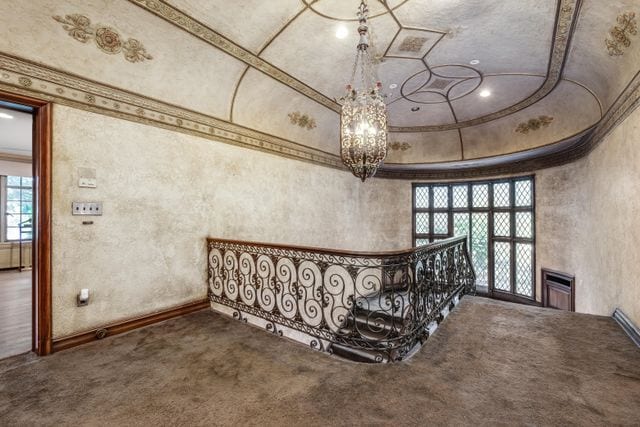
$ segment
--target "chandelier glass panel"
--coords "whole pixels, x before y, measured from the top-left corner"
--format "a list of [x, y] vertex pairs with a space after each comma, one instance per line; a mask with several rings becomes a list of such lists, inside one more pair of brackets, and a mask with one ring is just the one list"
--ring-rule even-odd
[[341, 158], [343, 162], [352, 172], [363, 181], [367, 178], [372, 177], [383, 162], [387, 153], [387, 121], [386, 106], [380, 90], [382, 86], [376, 77], [375, 67], [369, 53], [369, 31], [367, 21], [369, 11], [366, 2], [362, 0], [357, 14], [359, 21], [358, 32], [360, 36], [350, 83], [346, 88], [347, 92], [341, 99]]

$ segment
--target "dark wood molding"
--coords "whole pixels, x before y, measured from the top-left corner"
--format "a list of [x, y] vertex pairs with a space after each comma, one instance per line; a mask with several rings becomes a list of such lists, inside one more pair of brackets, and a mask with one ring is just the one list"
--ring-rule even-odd
[[15, 154], [7, 153], [0, 153], [0, 160], [4, 161], [13, 162], [32, 164], [33, 160], [32, 156], [27, 156]]
[[[493, 299], [510, 302], [528, 305], [541, 307], [541, 303], [534, 299], [520, 296], [513, 294], [496, 290], [492, 290], [491, 294], [487, 294], [486, 297]], [[484, 295], [478, 295], [481, 296], [486, 296]]]
[[6, 101], [28, 106], [34, 109], [32, 153], [33, 157], [34, 197], [34, 216], [36, 220], [35, 232], [33, 238], [33, 268], [32, 272], [33, 330], [33, 350], [39, 355], [46, 355], [52, 353], [52, 321], [51, 278], [51, 209], [52, 199], [51, 195], [52, 169], [52, 102], [28, 96], [0, 91], [0, 99]]
[[[569, 311], [575, 311], [575, 276], [567, 273], [560, 272], [542, 267], [541, 272], [542, 304], [543, 307], [547, 307], [565, 309]], [[559, 295], [563, 297], [567, 294], [567, 307], [563, 307], [555, 306], [553, 301], [549, 298], [551, 294], [556, 297]]]
[[53, 342], [53, 353], [107, 337], [123, 333], [169, 319], [198, 311], [209, 307], [210, 305], [208, 298], [206, 298], [165, 310], [125, 320], [99, 327], [83, 332], [54, 339]]
[[622, 312], [620, 308], [616, 308], [612, 316], [625, 332], [638, 347], [640, 347], [640, 329]]

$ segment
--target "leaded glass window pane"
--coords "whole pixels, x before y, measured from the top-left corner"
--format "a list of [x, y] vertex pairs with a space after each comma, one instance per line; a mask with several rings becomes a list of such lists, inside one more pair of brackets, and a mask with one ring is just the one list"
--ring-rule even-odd
[[[433, 200], [434, 208], [441, 208], [445, 209], [449, 207], [448, 194], [448, 187], [437, 186], [433, 188]], [[434, 222], [435, 224], [435, 219]]]
[[452, 190], [453, 194], [453, 208], [464, 208], [468, 206], [468, 185], [463, 185], [461, 186], [453, 186]]
[[476, 276], [476, 285], [485, 287], [488, 286], [488, 213], [472, 213], [471, 253], [472, 260]]
[[515, 181], [515, 206], [531, 206], [533, 198], [532, 195], [533, 191], [532, 184], [532, 180], [524, 180], [520, 181]]
[[415, 244], [416, 247], [426, 245], [430, 242], [429, 241], [428, 239], [416, 239]]
[[510, 237], [510, 212], [496, 212], [494, 215], [494, 236], [501, 237]]
[[494, 242], [494, 288], [500, 290], [505, 291], [509, 291], [511, 287], [510, 285], [511, 281], [511, 252], [510, 248], [511, 244], [508, 242]]
[[506, 182], [502, 183], [497, 183], [493, 185], [493, 201], [495, 207], [510, 207], [510, 183]]
[[420, 234], [428, 234], [429, 232], [429, 214], [427, 213], [416, 213], [416, 223], [415, 221], [416, 228], [416, 232]]
[[481, 208], [488, 207], [488, 184], [480, 184], [472, 186], [472, 200], [474, 208]]
[[429, 208], [429, 187], [415, 187], [415, 208]]
[[516, 212], [516, 237], [529, 238], [533, 238], [532, 216], [532, 212]]
[[522, 295], [529, 297], [533, 297], [533, 281], [532, 277], [533, 265], [533, 245], [526, 243], [516, 243], [516, 248], [515, 252], [516, 258], [516, 293]]
[[434, 225], [433, 234], [448, 234], [448, 213], [434, 213], [433, 220], [433, 227]]

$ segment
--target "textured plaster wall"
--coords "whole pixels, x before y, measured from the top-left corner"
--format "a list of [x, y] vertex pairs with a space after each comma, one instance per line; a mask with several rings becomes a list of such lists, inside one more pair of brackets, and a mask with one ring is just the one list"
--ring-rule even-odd
[[638, 109], [623, 122], [586, 158], [567, 166], [540, 171], [537, 175], [537, 245], [538, 265], [576, 274], [576, 311], [610, 316], [616, 307], [620, 307], [636, 325], [640, 324], [640, 109]]
[[[209, 236], [245, 240], [359, 250], [389, 250], [409, 247], [411, 243], [411, 193], [397, 192], [397, 181], [371, 180], [363, 184], [349, 173], [105, 116], [57, 105], [54, 110], [53, 170], [53, 313], [54, 338], [199, 299], [206, 297], [206, 257], [205, 238]], [[84, 218], [71, 215], [71, 201], [103, 201], [103, 217], [91, 217], [94, 225], [81, 225]], [[79, 167], [95, 168], [97, 172], [97, 189], [78, 188]], [[90, 306], [79, 308], [75, 304], [75, 294], [83, 287], [91, 288], [92, 298]]]

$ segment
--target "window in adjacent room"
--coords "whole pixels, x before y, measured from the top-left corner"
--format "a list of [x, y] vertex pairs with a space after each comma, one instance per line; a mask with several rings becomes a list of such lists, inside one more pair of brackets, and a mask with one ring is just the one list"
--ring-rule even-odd
[[418, 246], [453, 236], [469, 235], [468, 248], [477, 278], [477, 287], [492, 294], [508, 294], [531, 299], [535, 298], [535, 242], [534, 177], [523, 177], [477, 182], [431, 183], [425, 184], [419, 183], [413, 184], [413, 230], [414, 244]]
[[3, 208], [5, 216], [3, 235], [5, 241], [32, 240], [33, 190], [33, 180], [31, 177], [9, 176], [2, 176], [1, 179], [3, 190]]

